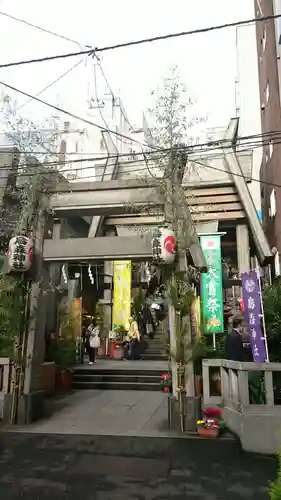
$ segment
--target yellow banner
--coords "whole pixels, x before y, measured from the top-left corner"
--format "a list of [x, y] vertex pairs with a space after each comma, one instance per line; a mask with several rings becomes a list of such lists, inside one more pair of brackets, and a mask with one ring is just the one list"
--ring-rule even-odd
[[198, 337], [202, 337], [201, 327], [200, 322], [201, 316], [200, 305], [201, 307], [200, 301], [200, 297], [195, 297], [195, 298], [191, 306], [191, 316], [193, 331], [197, 338]]
[[113, 316], [112, 314], [113, 329], [121, 326], [126, 326], [129, 318], [131, 314], [131, 261], [114, 261], [113, 266], [113, 282], [114, 286], [113, 295]]

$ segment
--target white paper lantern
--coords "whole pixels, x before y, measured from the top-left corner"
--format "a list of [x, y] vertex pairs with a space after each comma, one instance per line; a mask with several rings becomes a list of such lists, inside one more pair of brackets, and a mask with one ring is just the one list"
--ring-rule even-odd
[[32, 239], [22, 235], [20, 235], [12, 238], [9, 243], [8, 254], [8, 265], [11, 271], [18, 272], [25, 272], [29, 270], [32, 264], [33, 260], [33, 241]]
[[153, 236], [152, 243], [152, 251], [153, 259], [159, 262], [163, 262], [169, 264], [173, 263], [175, 259], [176, 251], [176, 240], [174, 232], [168, 228], [160, 228], [155, 231]]

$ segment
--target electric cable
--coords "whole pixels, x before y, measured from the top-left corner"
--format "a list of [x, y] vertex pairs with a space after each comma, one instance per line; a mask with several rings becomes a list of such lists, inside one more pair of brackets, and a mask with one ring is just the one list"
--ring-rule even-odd
[[[124, 138], [130, 141], [130, 142], [134, 142], [146, 147], [148, 146], [135, 139], [131, 138], [131, 137], [113, 130], [106, 128], [89, 120], [57, 106], [47, 102], [26, 92], [21, 90], [2, 81], [0, 81], [0, 85], [3, 85], [11, 90], [19, 93], [42, 104], [47, 106], [61, 113], [69, 116], [75, 119], [83, 122], [87, 124], [95, 127], [99, 129], [113, 134], [119, 137]], [[157, 149], [156, 147], [153, 149]]]
[[[43, 28], [39, 26], [4, 12], [0, 12], [0, 15], [2, 15], [33, 28], [59, 38], [75, 44], [82, 49], [82, 44], [76, 40], [73, 39], [47, 29]], [[114, 100], [117, 100], [114, 94], [102, 67], [100, 59], [96, 54], [93, 54], [96, 58], [98, 62], [100, 70], [108, 88]], [[39, 93], [34, 96], [37, 97], [47, 90], [65, 76], [73, 69], [75, 68], [75, 64], [73, 67], [39, 92]], [[132, 130], [134, 129], [129, 121], [127, 116], [121, 106], [120, 110], [125, 120], [128, 124]], [[29, 100], [17, 109], [20, 109], [27, 104], [33, 100], [29, 98]], [[85, 48], [92, 48], [88, 45], [84, 44]]]
[[[66, 115], [70, 116], [76, 120], [78, 120], [95, 127], [103, 131], [105, 131], [122, 138], [124, 138], [140, 145], [143, 147], [149, 147], [155, 151], [159, 151], [159, 148], [156, 146], [150, 146], [139, 141], [131, 137], [113, 130], [106, 128], [87, 119], [79, 116], [69, 111], [54, 105], [43, 100], [28, 93], [8, 84], [4, 82], [0, 81], [0, 85], [2, 85], [16, 92], [26, 96], [37, 101], [42, 104]], [[229, 139], [222, 139], [218, 140], [214, 140], [200, 144], [203, 145], [209, 144], [210, 145], [218, 143], [222, 144], [225, 143], [229, 143]], [[275, 133], [274, 131], [266, 133], [260, 134], [262, 136], [266, 136]], [[250, 137], [257, 137], [258, 135], [254, 136], [247, 136]]]
[[66, 71], [61, 75], [50, 83], [37, 93], [36, 92], [35, 96], [27, 100], [27, 101], [18, 107], [17, 106], [17, 110], [21, 109], [22, 108], [34, 100], [34, 97], [36, 98], [49, 89], [53, 86], [60, 81], [83, 62], [83, 59], [82, 59], [76, 63], [72, 66]]
[[27, 60], [16, 61], [0, 65], [0, 68], [5, 68], [50, 61], [83, 55], [88, 55], [90, 56], [97, 52], [101, 53], [102, 52], [135, 46], [147, 43], [173, 39], [185, 36], [210, 32], [223, 29], [248, 25], [259, 22], [263, 22], [276, 19], [281, 17], [281, 14], [272, 15], [256, 18], [218, 25], [197, 29], [175, 33], [168, 34], [127, 42], [101, 47], [97, 47], [86, 50], [82, 50], [79, 52], [66, 53]]
[[0, 11], [0, 15], [4, 16], [21, 23], [33, 28], [37, 29], [48, 34], [55, 36], [69, 42], [74, 43], [79, 46], [83, 46], [78, 42], [68, 37], [55, 32], [45, 28], [43, 28], [35, 24], [12, 15], [5, 12]]
[[[267, 185], [273, 187], [281, 188], [281, 185], [276, 183], [258, 179], [253, 178], [249, 176], [242, 174], [234, 173], [229, 175], [245, 178], [246, 182], [256, 182], [262, 185]], [[15, 172], [15, 176], [28, 178], [34, 176], [39, 175], [46, 176], [49, 174], [55, 174], [59, 175], [65, 173], [65, 172], [59, 170], [55, 170], [51, 171], [46, 170], [41, 172], [21, 173]], [[228, 173], [228, 172], [217, 167], [205, 164], [195, 159], [191, 162], [212, 170], [224, 173]], [[127, 172], [129, 176], [132, 173], [149, 172], [146, 166], [142, 168], [132, 169]], [[89, 175], [86, 175], [86, 179], [92, 178], [96, 180], [98, 178], [102, 178], [104, 174]], [[133, 161], [127, 162], [130, 164], [135, 163], [139, 163], [140, 160]], [[67, 172], [73, 172], [73, 169], [68, 169]], [[156, 180], [161, 181], [161, 176]], [[54, 162], [54, 166], [58, 164], [58, 162]], [[71, 191], [71, 181], [70, 184], [70, 193]], [[157, 166], [151, 168], [157, 169]], [[45, 164], [41, 164], [42, 168]], [[83, 179], [79, 182], [83, 183]], [[96, 169], [96, 166], [91, 167]], [[92, 168], [90, 167], [86, 167], [87, 169]], [[128, 178], [126, 179], [123, 178], [123, 180], [128, 180]], [[80, 168], [76, 170], [83, 170]], [[67, 179], [64, 180], [67, 182]], [[60, 182], [64, 182], [63, 180]]]
[[[186, 151], [189, 155], [208, 154], [208, 158], [215, 158], [224, 157], [227, 152], [222, 153], [221, 150], [223, 146], [231, 149], [230, 153], [232, 153], [233, 148], [233, 144], [229, 144], [229, 140], [223, 139], [219, 139], [216, 141], [210, 141], [196, 145], [187, 145], [178, 147], [178, 152]], [[239, 143], [235, 144], [237, 153], [239, 153], [269, 145], [269, 144], [276, 145], [280, 143], [279, 138], [281, 141], [281, 131], [273, 131], [263, 134], [257, 134], [250, 136], [241, 136], [239, 139]], [[71, 158], [59, 163], [62, 164], [66, 164], [74, 162], [83, 162], [92, 161], [107, 160], [125, 157], [129, 157], [131, 153], [119, 153], [117, 154], [104, 156], [99, 153], [83, 153], [84, 158]], [[46, 154], [46, 151], [27, 151], [15, 150], [13, 154], [38, 155]], [[160, 149], [150, 152], [145, 152], [146, 156], [151, 156], [151, 160], [155, 160], [154, 154], [159, 153], [164, 153], [169, 152], [171, 148]], [[59, 164], [57, 160], [50, 162], [44, 162], [45, 165], [54, 165]], [[80, 156], [83, 154], [74, 152], [67, 155], [71, 157], [75, 155]], [[1, 150], [9, 152], [9, 147], [3, 147]], [[55, 156], [60, 153], [53, 151], [51, 155]], [[136, 156], [142, 156], [144, 152], [138, 152]], [[253, 140], [260, 137], [261, 141]], [[87, 156], [92, 154], [96, 155], [92, 157]], [[132, 162], [134, 160], [128, 160], [128, 163]], [[189, 157], [189, 162], [193, 159]], [[263, 139], [264, 134], [266, 136], [264, 140]], [[217, 149], [221, 152], [216, 152]], [[135, 160], [140, 162], [140, 159]]]

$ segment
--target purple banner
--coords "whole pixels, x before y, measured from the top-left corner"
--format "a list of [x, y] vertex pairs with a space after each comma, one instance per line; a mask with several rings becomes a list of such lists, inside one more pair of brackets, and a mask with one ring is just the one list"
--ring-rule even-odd
[[266, 362], [266, 354], [265, 343], [261, 323], [261, 299], [259, 279], [256, 270], [252, 270], [241, 275], [242, 283], [242, 287], [245, 313], [245, 318], [249, 331], [253, 357], [254, 362], [261, 363]]

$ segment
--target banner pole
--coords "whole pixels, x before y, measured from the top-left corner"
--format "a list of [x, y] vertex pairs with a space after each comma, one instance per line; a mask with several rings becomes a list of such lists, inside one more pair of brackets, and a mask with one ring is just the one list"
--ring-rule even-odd
[[215, 333], [213, 333], [213, 350], [216, 351], [216, 340]]
[[269, 362], [269, 357], [267, 339], [266, 327], [265, 323], [264, 312], [263, 300], [262, 295], [261, 280], [259, 267], [256, 268], [256, 269], [259, 287], [260, 300], [261, 308], [261, 314], [263, 329], [264, 340], [265, 344], [266, 358], [266, 362]]

